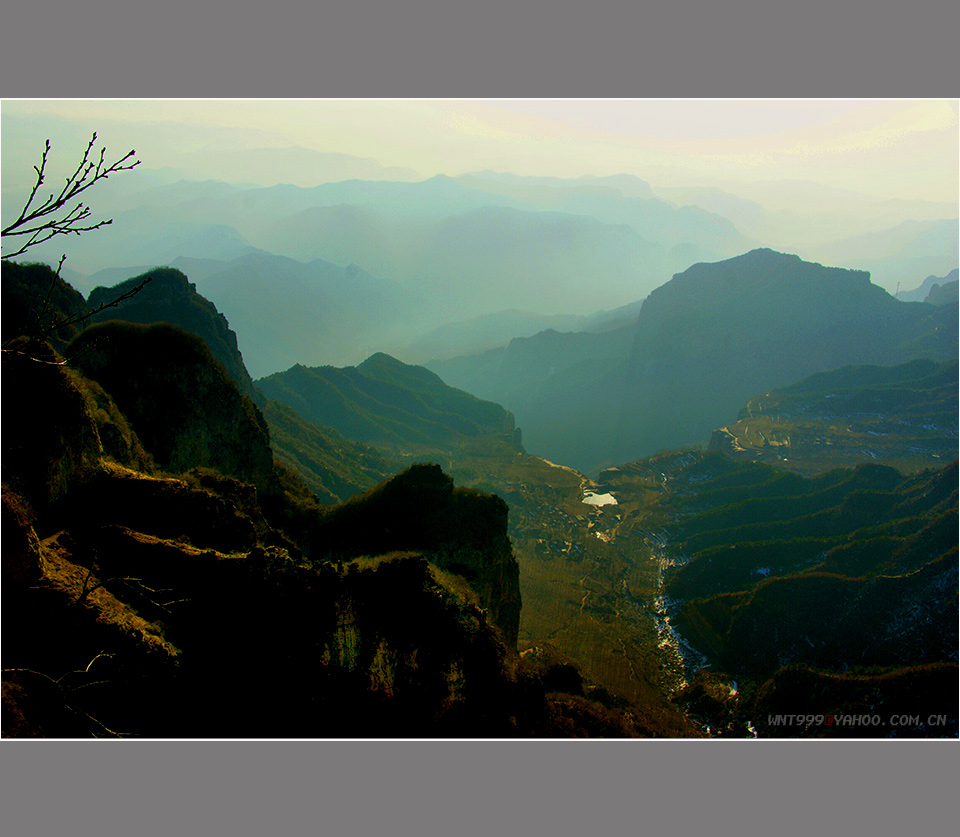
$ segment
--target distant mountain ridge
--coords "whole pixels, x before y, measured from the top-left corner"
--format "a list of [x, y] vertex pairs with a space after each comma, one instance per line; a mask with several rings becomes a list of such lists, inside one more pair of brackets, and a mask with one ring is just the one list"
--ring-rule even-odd
[[[613, 308], [640, 297], [674, 273], [696, 261], [732, 255], [753, 245], [724, 217], [695, 207], [676, 207], [653, 196], [644, 181], [627, 176], [550, 181], [516, 178], [530, 194], [518, 198], [504, 192], [517, 186], [487, 177], [472, 181], [440, 175], [416, 182], [350, 179], [307, 187], [282, 184], [267, 187], [241, 186], [214, 181], [164, 183], [116, 196], [115, 225], [98, 237], [84, 237], [71, 255], [71, 263], [87, 273], [116, 264], [116, 254], [123, 253], [128, 265], [177, 264], [178, 258], [230, 260], [260, 251], [309, 263], [317, 259], [339, 265], [355, 264], [368, 273], [403, 283], [410, 292], [430, 299], [430, 325], [512, 307], [554, 314]], [[242, 332], [237, 312], [226, 311], [231, 323]], [[225, 310], [227, 303], [208, 293]], [[534, 194], [546, 189], [547, 199]], [[55, 260], [58, 254], [40, 253]]]
[[238, 335], [248, 366], [255, 378], [288, 368], [295, 363], [332, 364], [356, 362], [408, 334], [413, 321], [418, 323], [423, 302], [396, 282], [371, 275], [354, 264], [344, 267], [320, 260], [307, 263], [265, 253], [254, 253], [229, 261], [178, 259], [173, 264], [189, 275], [203, 294], [216, 301]]
[[291, 407], [308, 420], [333, 428], [348, 438], [361, 442], [396, 448], [456, 445], [458, 439], [488, 435], [502, 439], [520, 450], [520, 433], [511, 414], [498, 405], [447, 386], [433, 373], [421, 367], [408, 365], [379, 352], [356, 367], [307, 367], [300, 365], [257, 381], [257, 385], [267, 396]]
[[624, 372], [626, 392], [612, 456], [613, 461], [628, 461], [634, 451], [643, 455], [664, 448], [704, 441], [753, 394], [794, 382], [810, 374], [852, 364], [896, 365], [919, 357], [943, 361], [957, 357], [958, 335], [956, 310], [904, 305], [873, 284], [865, 272], [828, 268], [769, 250], [758, 250], [725, 262], [696, 265], [649, 295], [640, 313], [633, 350]]
[[917, 302], [926, 301], [934, 285], [938, 285], [942, 286], [953, 282], [957, 282], [960, 277], [960, 269], [955, 269], [943, 277], [931, 275], [927, 276], [921, 284], [915, 288], [908, 290], [901, 290], [895, 296], [902, 301]]
[[[895, 365], [922, 357], [942, 362], [957, 357], [957, 310], [901, 303], [870, 281], [868, 273], [827, 267], [763, 248], [730, 260], [695, 265], [652, 292], [643, 302], [634, 327], [589, 338], [603, 343], [587, 349], [588, 335], [541, 335], [511, 343], [511, 351], [501, 350], [429, 364], [452, 384], [503, 404], [518, 416], [528, 449], [553, 461], [567, 462], [585, 473], [667, 449], [707, 443], [716, 428], [729, 424], [750, 397], [816, 373], [854, 364]], [[537, 360], [525, 373], [520, 348], [536, 349]]]
[[669, 249], [683, 243], [696, 246], [715, 257], [729, 256], [743, 251], [756, 244], [744, 235], [728, 218], [708, 208], [692, 205], [679, 206], [659, 198], [648, 183], [632, 175], [575, 178], [527, 177], [487, 171], [460, 176], [458, 181], [475, 189], [523, 200], [542, 210], [552, 210], [593, 217], [606, 223], [629, 225], [645, 238]]
[[905, 221], [890, 229], [848, 239], [816, 249], [816, 258], [832, 264], [865, 269], [871, 272], [874, 282], [894, 292], [898, 282], [902, 284], [912, 283], [921, 276], [933, 274], [942, 275], [954, 269], [960, 258], [960, 228], [956, 217], [932, 221]]
[[[600, 333], [616, 330], [630, 324], [635, 320], [643, 301], [641, 300], [607, 311], [601, 311], [588, 315], [543, 315], [513, 310], [493, 313], [465, 321], [446, 324], [421, 337], [401, 351], [404, 358], [416, 363], [423, 362], [430, 369], [433, 362], [439, 363], [465, 354], [480, 361], [480, 353], [498, 354], [506, 351], [513, 339], [533, 337], [543, 331]], [[470, 357], [462, 357], [460, 361], [466, 369], [470, 364]], [[460, 388], [470, 390], [471, 386], [460, 384]]]
[[635, 324], [598, 332], [560, 332], [548, 329], [530, 337], [513, 339], [507, 346], [471, 356], [432, 361], [426, 365], [451, 385], [504, 405], [515, 415], [524, 432], [525, 445], [530, 451], [551, 461], [565, 463], [584, 471], [590, 467], [595, 451], [604, 450], [609, 443], [607, 434], [616, 421], [616, 414], [612, 407], [618, 397], [611, 384], [626, 361], [633, 345]]
[[430, 302], [435, 325], [443, 321], [487, 314], [509, 307], [555, 314], [611, 308], [642, 296], [674, 271], [689, 264], [691, 258], [710, 258], [712, 254], [689, 243], [679, 250], [650, 240], [628, 224], [604, 222], [580, 213], [541, 210], [475, 193], [485, 200], [433, 217], [379, 207], [349, 204], [310, 208], [275, 219], [271, 229], [255, 241], [260, 247], [305, 261], [320, 258], [342, 264], [353, 261], [371, 273], [392, 278]]

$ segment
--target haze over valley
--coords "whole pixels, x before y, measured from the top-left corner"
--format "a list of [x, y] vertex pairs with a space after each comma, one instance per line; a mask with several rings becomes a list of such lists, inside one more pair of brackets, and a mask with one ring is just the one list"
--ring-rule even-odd
[[[5, 736], [289, 737], [934, 737], [957, 736], [958, 126], [956, 101], [324, 101], [280, 102], [3, 102], [4, 609], [18, 629], [3, 640]], [[69, 184], [93, 132], [89, 222], [70, 221], [16, 255], [26, 202]], [[101, 146], [110, 162], [135, 146], [137, 165], [98, 177]], [[257, 684], [233, 698], [248, 659], [264, 662]], [[824, 723], [826, 718], [870, 717], [866, 724]], [[801, 728], [784, 711], [821, 718]]]
[[[72, 240], [65, 273], [85, 293], [160, 264], [182, 268], [217, 303], [239, 335], [247, 361], [257, 376], [285, 370], [292, 355], [257, 332], [265, 326], [250, 321], [251, 295], [278, 297], [268, 319], [289, 321], [289, 339], [305, 347], [292, 361], [313, 364], [357, 363], [378, 349], [417, 364], [431, 359], [418, 344], [442, 327], [452, 343], [439, 351], [448, 357], [506, 344], [511, 337], [533, 336], [529, 328], [498, 333], [496, 344], [463, 336], [458, 346], [451, 341], [458, 324], [514, 310], [538, 317], [582, 317], [636, 303], [694, 263], [720, 261], [764, 246], [830, 266], [870, 270], [873, 281], [889, 291], [909, 292], [929, 276], [944, 276], [956, 267], [958, 248], [956, 203], [922, 181], [909, 193], [876, 179], [878, 195], [865, 194], [822, 180], [775, 177], [795, 170], [769, 172], [755, 162], [737, 182], [714, 172], [690, 187], [691, 169], [662, 175], [661, 152], [638, 147], [631, 172], [589, 173], [589, 167], [610, 167], [606, 156], [594, 150], [576, 176], [546, 176], [477, 166], [506, 112], [491, 112], [489, 127], [469, 122], [452, 107], [444, 130], [464, 151], [457, 167], [444, 170], [421, 170], [351, 153], [350, 145], [321, 151], [290, 144], [276, 131], [205, 127], [197, 123], [120, 118], [137, 107], [115, 107], [116, 140], [158, 150], [131, 173], [102, 183], [96, 208], [114, 224]], [[15, 102], [4, 105], [3, 219], [15, 217], [29, 182], [35, 149], [49, 136], [59, 149], [82, 147], [92, 128], [67, 105], [47, 107]], [[863, 152], [863, 165], [870, 171], [896, 124], [905, 155], [932, 144], [949, 168], [950, 105], [932, 102], [896, 110], [892, 105], [862, 105], [860, 120], [873, 118], [876, 148]], [[560, 126], [552, 124], [514, 126], [509, 143], [530, 142], [542, 134], [546, 161]], [[845, 144], [870, 141], [862, 126], [845, 126], [840, 118], [837, 159], [852, 157]], [[768, 143], [802, 158], [805, 135], [786, 131], [780, 139], [771, 130]], [[327, 321], [312, 322], [294, 310], [300, 293], [313, 294]], [[32, 255], [55, 265], [64, 247], [53, 241], [32, 248]], [[330, 334], [333, 319], [360, 338], [351, 346]], [[232, 124], [263, 122], [251, 104], [249, 114], [237, 105]], [[352, 269], [360, 274], [347, 283], [335, 279], [336, 271]], [[914, 111], [918, 125], [909, 131], [898, 124]], [[829, 153], [822, 149], [808, 156], [833, 163]], [[691, 155], [684, 165], [703, 167], [702, 158]], [[384, 152], [396, 158], [399, 150], [385, 143]], [[99, 126], [102, 140], [111, 143], [107, 127]], [[338, 126], [320, 121], [329, 134]], [[722, 164], [722, 143], [713, 154]], [[338, 103], [327, 103], [334, 120]], [[561, 322], [561, 331], [581, 329]]]

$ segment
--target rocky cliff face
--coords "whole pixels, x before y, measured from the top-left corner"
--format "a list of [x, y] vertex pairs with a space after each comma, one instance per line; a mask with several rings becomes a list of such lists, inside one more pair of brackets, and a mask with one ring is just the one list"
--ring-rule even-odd
[[507, 534], [507, 505], [499, 497], [453, 486], [453, 480], [436, 465], [416, 465], [374, 489], [326, 512], [321, 521], [317, 537], [331, 560], [402, 550], [416, 550], [425, 554], [436, 567], [461, 579], [478, 598], [478, 605], [490, 614], [491, 622], [500, 629], [509, 649], [516, 646], [520, 612], [519, 571]]
[[176, 473], [201, 465], [267, 489], [274, 480], [272, 457], [267, 426], [257, 407], [238, 389], [221, 364], [214, 359], [204, 341], [180, 328], [162, 323], [146, 326], [114, 321], [91, 326], [67, 348], [77, 368], [111, 394], [161, 468]]
[[158, 268], [143, 275], [129, 279], [111, 288], [98, 287], [91, 292], [88, 299], [89, 306], [94, 309], [105, 303], [109, 303], [149, 277], [150, 281], [134, 296], [93, 316], [91, 322], [96, 323], [114, 319], [143, 324], [163, 322], [178, 326], [204, 340], [213, 355], [223, 366], [243, 394], [262, 407], [262, 397], [256, 392], [239, 350], [236, 335], [230, 328], [226, 319], [209, 300], [197, 293], [196, 286], [180, 271], [170, 268]]
[[290, 474], [277, 475], [263, 418], [200, 339], [171, 324], [139, 325], [114, 321], [89, 326], [64, 349], [73, 367], [45, 343], [17, 352], [17, 338], [5, 342], [3, 472], [4, 735], [69, 736], [145, 735], [159, 737], [517, 735], [520, 698], [512, 671], [519, 611], [517, 568], [506, 534], [506, 506], [496, 497], [456, 489], [437, 466], [414, 467], [352, 503], [322, 511]]

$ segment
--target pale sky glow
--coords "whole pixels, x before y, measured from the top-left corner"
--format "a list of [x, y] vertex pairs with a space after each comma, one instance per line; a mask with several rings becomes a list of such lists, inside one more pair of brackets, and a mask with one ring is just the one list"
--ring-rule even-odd
[[[135, 143], [146, 168], [177, 167], [183, 156], [213, 143], [224, 148], [293, 146], [374, 158], [383, 165], [406, 167], [425, 177], [440, 173], [452, 175], [488, 168], [530, 175], [582, 176], [632, 173], [656, 185], [705, 185], [732, 180], [806, 179], [883, 198], [958, 201], [958, 109], [956, 100], [572, 100], [315, 100], [3, 101], [4, 115], [48, 115], [76, 121], [86, 132], [95, 128], [111, 148]], [[248, 179], [257, 183], [258, 172], [247, 172]], [[3, 136], [5, 147], [17, 138]]]

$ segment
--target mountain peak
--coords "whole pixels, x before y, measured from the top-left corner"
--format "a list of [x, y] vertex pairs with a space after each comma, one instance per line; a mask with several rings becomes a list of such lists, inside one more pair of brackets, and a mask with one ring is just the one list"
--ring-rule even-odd
[[803, 261], [798, 255], [775, 250], [771, 248], [761, 247], [749, 251], [739, 256], [734, 257], [725, 261], [732, 263], [753, 263], [768, 264], [772, 263], [789, 264], [799, 264]]
[[[377, 352], [355, 367], [296, 367], [260, 380], [257, 385], [266, 395], [298, 411], [307, 420], [336, 430], [348, 438], [366, 444], [411, 445], [433, 449], [459, 444], [465, 437], [500, 436], [515, 447], [519, 446], [514, 417], [500, 406], [448, 386], [433, 372], [423, 367], [407, 364], [383, 352]], [[321, 398], [318, 393], [335, 393], [335, 397]]]
[[870, 274], [866, 271], [824, 266], [820, 263], [805, 261], [797, 255], [781, 252], [768, 248], [757, 248], [741, 255], [717, 262], [701, 262], [693, 265], [651, 293], [650, 298], [666, 296], [675, 283], [681, 287], [696, 281], [698, 288], [707, 285], [742, 291], [760, 284], [777, 286], [783, 289], [789, 288], [807, 293], [814, 289], [825, 292], [842, 287], [864, 293], [887, 296], [884, 291], [870, 282]]
[[122, 294], [130, 291], [146, 279], [150, 279], [137, 294], [114, 306], [108, 307], [91, 318], [92, 323], [119, 320], [140, 324], [165, 323], [176, 325], [201, 338], [244, 394], [256, 403], [262, 402], [255, 390], [239, 349], [236, 335], [213, 303], [197, 292], [195, 284], [180, 270], [168, 267], [157, 267], [141, 275], [126, 280], [111, 288], [97, 287], [91, 293], [88, 300], [91, 309], [116, 299]]
[[428, 178], [422, 182], [426, 184], [440, 184], [450, 186], [454, 186], [462, 188], [460, 184], [453, 178], [448, 175], [441, 173]]
[[378, 367], [393, 368], [401, 368], [408, 365], [396, 358], [384, 352], [376, 352], [363, 361], [357, 368], [367, 370]]

